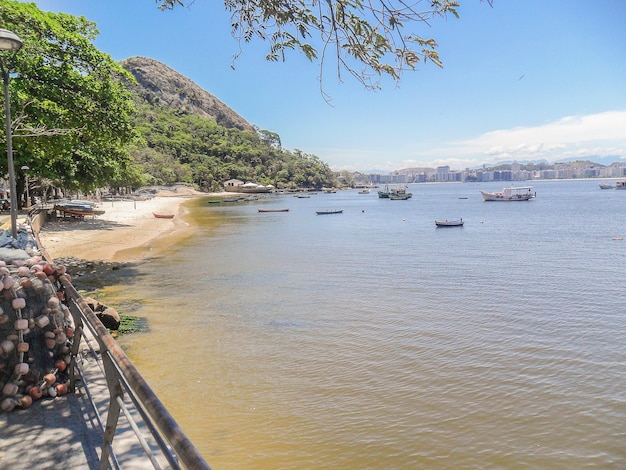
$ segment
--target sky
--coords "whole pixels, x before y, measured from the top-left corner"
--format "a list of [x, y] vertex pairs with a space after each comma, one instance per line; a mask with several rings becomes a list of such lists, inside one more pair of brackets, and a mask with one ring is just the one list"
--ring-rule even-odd
[[626, 162], [626, 0], [493, 0], [493, 7], [481, 0], [460, 0], [459, 19], [452, 16], [413, 26], [412, 30], [423, 37], [434, 37], [445, 67], [441, 69], [431, 63], [419, 63], [417, 71], [404, 73], [399, 83], [383, 79], [381, 91], [369, 91], [346, 72], [338, 77], [333, 63], [327, 63], [320, 82], [320, 66], [293, 52], [282, 62], [266, 62], [269, 44], [259, 40], [244, 45], [233, 66], [233, 56], [241, 50], [230, 31], [230, 18], [221, 1], [195, 0], [190, 6], [169, 11], [159, 11], [154, 0], [43, 0], [35, 2], [41, 10], [68, 13], [95, 21], [100, 32], [94, 44], [117, 61], [138, 55], [155, 59], [186, 76], [257, 127], [280, 134], [283, 148], [316, 155], [337, 171], [387, 172], [404, 168], [448, 166], [454, 170], [506, 162], [594, 160], [601, 162]]

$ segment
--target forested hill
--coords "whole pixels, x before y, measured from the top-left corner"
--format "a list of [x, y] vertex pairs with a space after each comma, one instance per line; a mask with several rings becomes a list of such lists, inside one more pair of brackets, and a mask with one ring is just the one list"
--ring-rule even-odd
[[141, 139], [129, 150], [136, 164], [137, 174], [132, 186], [181, 182], [191, 183], [201, 190], [212, 191], [222, 190], [224, 182], [233, 178], [265, 184], [271, 184], [278, 188], [310, 188], [333, 187], [338, 183], [330, 167], [316, 156], [297, 150], [292, 151], [282, 148], [280, 137], [276, 132], [260, 129], [252, 125], [222, 102], [189, 79], [167, 66], [149, 58], [135, 57], [122, 61], [121, 65], [135, 77], [139, 84], [130, 86], [136, 110], [135, 125]]
[[121, 62], [121, 65], [133, 75], [139, 84], [131, 88], [140, 95], [147, 102], [164, 106], [183, 113], [194, 114], [210, 118], [223, 127], [254, 131], [254, 127], [242, 117], [210, 93], [204, 90], [191, 80], [162, 63], [150, 58], [140, 57], [132, 57]]

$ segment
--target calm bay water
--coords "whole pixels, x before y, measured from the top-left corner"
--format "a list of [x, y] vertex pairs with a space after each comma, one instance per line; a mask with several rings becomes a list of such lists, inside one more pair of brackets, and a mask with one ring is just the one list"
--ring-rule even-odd
[[[119, 302], [142, 300], [138, 315], [147, 317], [152, 331], [119, 340], [136, 365], [214, 469], [354, 469], [626, 468], [626, 241], [613, 239], [626, 236], [626, 191], [599, 190], [597, 181], [532, 182], [538, 198], [532, 202], [483, 203], [478, 189], [501, 190], [502, 184], [455, 184], [411, 185], [412, 200], [392, 201], [351, 191], [313, 195], [307, 199], [275, 195], [255, 202], [210, 204], [203, 198], [190, 202], [198, 233], [169, 256], [146, 263], [133, 283], [110, 288], [109, 297]], [[465, 219], [465, 227], [435, 229], [435, 218]], [[289, 213], [258, 213], [257, 207], [290, 207]], [[343, 215], [315, 216], [315, 210], [344, 209]]]

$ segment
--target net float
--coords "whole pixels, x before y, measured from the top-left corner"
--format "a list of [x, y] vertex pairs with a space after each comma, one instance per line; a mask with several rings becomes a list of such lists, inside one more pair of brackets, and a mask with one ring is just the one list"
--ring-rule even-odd
[[16, 282], [14, 278], [10, 276], [6, 276], [3, 281], [3, 288], [7, 290], [14, 286]]
[[60, 372], [64, 372], [67, 366], [67, 363], [63, 360], [57, 360], [55, 364], [55, 368]]
[[9, 318], [7, 314], [3, 313], [1, 314], [0, 315], [0, 324], [4, 324], [8, 322], [9, 320]]
[[68, 393], [68, 389], [67, 385], [63, 383], [59, 383], [54, 387], [56, 390], [58, 396], [62, 396], [67, 394]]
[[56, 268], [56, 274], [58, 275], [62, 275], [66, 273], [66, 266], [62, 265], [58, 265]]
[[15, 365], [14, 369], [14, 373], [16, 376], [20, 376], [25, 375], [29, 372], [29, 365], [26, 363], [21, 362]]
[[4, 396], [11, 396], [15, 395], [18, 391], [18, 386], [15, 384], [10, 382], [4, 385], [2, 392]]
[[32, 397], [29, 395], [25, 395], [21, 397], [20, 397], [18, 405], [23, 409], [27, 409], [32, 405], [33, 401]]
[[56, 270], [55, 266], [49, 263], [47, 263], [43, 265], [43, 270], [47, 275], [51, 275], [55, 273], [56, 271]]
[[24, 277], [24, 278], [20, 280], [20, 286], [26, 289], [31, 289], [33, 286], [32, 281], [28, 278]]
[[47, 349], [53, 349], [55, 348], [57, 344], [55, 338], [45, 338], [45, 344]]
[[55, 338], [56, 342], [56, 344], [60, 344], [58, 345], [64, 344], [67, 340], [65, 333], [61, 332], [59, 333], [57, 333]]
[[10, 412], [14, 409], [18, 402], [12, 398], [5, 398], [0, 404], [0, 409], [1, 409], [6, 412]]
[[46, 315], [41, 315], [36, 318], [35, 319], [35, 323], [39, 328], [43, 328], [49, 324], [50, 322], [49, 317]]
[[74, 329], [71, 327], [66, 327], [65, 332], [65, 333], [68, 338], [72, 338], [74, 334]]
[[26, 307], [26, 303], [25, 299], [21, 297], [17, 297], [12, 300], [12, 305], [13, 309], [18, 310]]
[[28, 352], [30, 348], [30, 344], [27, 342], [22, 341], [17, 344], [17, 351], [21, 353]]
[[26, 266], [22, 266], [18, 268], [17, 273], [19, 277], [28, 277], [30, 274], [30, 268]]
[[38, 386], [34, 386], [29, 389], [28, 393], [30, 397], [34, 400], [36, 400], [40, 399], [43, 395], [42, 391], [41, 390]]
[[53, 374], [52, 373], [44, 375], [43, 379], [45, 383], [48, 387], [56, 382], [56, 376]]
[[14, 329], [19, 331], [22, 330], [22, 331], [28, 329], [28, 320], [24, 319], [17, 319], [15, 322]]
[[0, 342], [0, 348], [3, 352], [8, 354], [9, 353], [13, 350], [15, 346], [13, 342], [7, 339]]
[[55, 297], [50, 297], [47, 302], [47, 306], [50, 308], [59, 308], [60, 304], [60, 301], [58, 297], [54, 296]]
[[57, 390], [55, 387], [51, 386], [45, 390], [50, 397], [55, 398], [57, 395]]

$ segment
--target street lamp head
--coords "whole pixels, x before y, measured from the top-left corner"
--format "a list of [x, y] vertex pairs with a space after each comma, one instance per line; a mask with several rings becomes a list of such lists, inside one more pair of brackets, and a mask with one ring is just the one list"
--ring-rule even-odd
[[23, 43], [21, 39], [14, 33], [8, 30], [4, 29], [0, 29], [0, 50], [5, 51], [19, 51], [21, 48]]
[[25, 172], [29, 171], [31, 169], [26, 165], [25, 165], [21, 167], [21, 170]]

